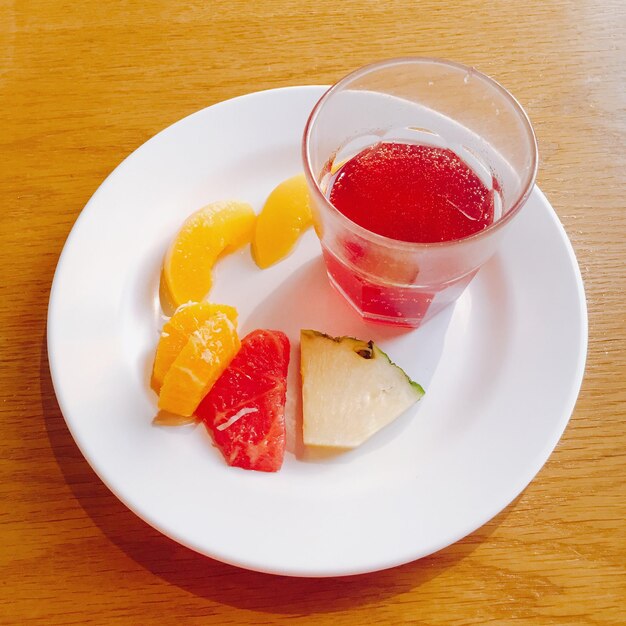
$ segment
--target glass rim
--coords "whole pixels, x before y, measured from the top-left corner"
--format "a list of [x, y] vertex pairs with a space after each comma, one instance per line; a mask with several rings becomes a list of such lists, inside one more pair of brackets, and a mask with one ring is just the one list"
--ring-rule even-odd
[[[328, 88], [312, 109], [305, 126], [302, 141], [302, 156], [305, 176], [316, 197], [324, 203], [339, 220], [355, 233], [382, 245], [413, 251], [435, 248], [445, 248], [479, 240], [499, 230], [511, 220], [518, 213], [529, 197], [535, 185], [538, 167], [538, 148], [535, 132], [527, 114], [519, 102], [510, 92], [494, 79], [473, 67], [456, 62], [434, 57], [408, 56], [388, 59], [363, 66], [351, 72]], [[437, 242], [413, 242], [396, 239], [370, 231], [347, 217], [332, 204], [322, 191], [311, 167], [310, 140], [313, 126], [322, 108], [332, 95], [364, 75], [391, 66], [412, 64], [432, 64], [450, 67], [467, 72], [485, 82], [502, 94], [518, 114], [529, 137], [531, 152], [531, 162], [530, 173], [522, 186], [522, 190], [511, 204], [511, 208], [500, 218], [482, 230], [459, 239]]]

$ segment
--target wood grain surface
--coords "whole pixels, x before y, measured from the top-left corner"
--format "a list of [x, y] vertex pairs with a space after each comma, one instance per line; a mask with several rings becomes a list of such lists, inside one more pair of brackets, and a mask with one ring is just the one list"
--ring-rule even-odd
[[[626, 323], [625, 281], [626, 243], [626, 4], [622, 1], [443, 2], [406, 0], [231, 1], [71, 2], [64, 0], [0, 0], [0, 399], [0, 623], [99, 623], [324, 624], [623, 624], [626, 620]], [[430, 557], [387, 571], [343, 579], [292, 579], [248, 572], [204, 558], [161, 536], [128, 511], [100, 482], [78, 450], [65, 426], [51, 384], [45, 344], [47, 300], [56, 262], [75, 218], [104, 178], [128, 154], [162, 128], [200, 108], [246, 92], [288, 85], [333, 82], [349, 71], [374, 60], [402, 55], [436, 55], [472, 65], [498, 79], [518, 97], [534, 122], [542, 155], [538, 183], [552, 202], [573, 243], [585, 281], [589, 309], [590, 341], [586, 374], [578, 404], [561, 442], [537, 478], [508, 508], [472, 536]]]

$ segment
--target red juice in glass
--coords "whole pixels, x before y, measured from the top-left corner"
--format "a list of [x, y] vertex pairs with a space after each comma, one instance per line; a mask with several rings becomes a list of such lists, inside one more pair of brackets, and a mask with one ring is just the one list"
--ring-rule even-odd
[[[328, 197], [332, 205], [353, 222], [372, 232], [395, 240], [419, 243], [431, 243], [457, 240], [474, 234], [492, 224], [494, 219], [494, 191], [486, 186], [468, 164], [448, 148], [413, 143], [381, 142], [358, 153], [337, 170], [330, 183]], [[428, 310], [437, 291], [451, 285], [432, 285], [432, 290], [408, 298], [403, 287], [373, 283], [344, 267], [332, 255], [326, 254], [327, 267], [335, 283], [354, 300], [356, 304], [373, 318], [389, 316], [421, 320]], [[357, 267], [367, 263], [368, 250], [346, 240], [346, 256]], [[377, 272], [371, 265], [374, 260], [370, 259], [370, 271]], [[461, 288], [470, 280], [466, 277]]]
[[496, 82], [472, 68], [439, 59], [407, 58], [381, 62], [353, 72], [328, 90], [313, 109], [305, 128], [302, 147], [304, 169], [311, 197], [311, 207], [330, 281], [364, 319], [415, 328], [457, 299], [481, 267], [497, 251], [510, 224], [532, 191], [537, 169], [536, 139], [527, 116], [512, 96]]

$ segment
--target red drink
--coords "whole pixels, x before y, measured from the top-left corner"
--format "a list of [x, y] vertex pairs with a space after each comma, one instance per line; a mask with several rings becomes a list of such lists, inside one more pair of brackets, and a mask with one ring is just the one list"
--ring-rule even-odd
[[373, 232], [398, 240], [425, 243], [456, 240], [465, 237], [485, 228], [493, 222], [494, 213], [493, 190], [488, 190], [471, 168], [451, 150], [418, 144], [385, 142], [362, 151], [342, 166], [337, 173], [330, 189], [330, 201], [340, 211], [354, 222]]
[[[421, 243], [431, 243], [457, 240], [473, 234], [489, 226], [494, 221], [494, 194], [468, 165], [451, 150], [421, 144], [384, 142], [360, 152], [339, 169], [330, 186], [329, 198], [332, 204], [349, 219], [370, 231], [396, 240]], [[446, 297], [439, 308], [458, 296], [473, 276], [475, 271], [451, 283], [430, 284], [428, 290], [420, 291], [413, 287], [393, 286], [393, 282], [403, 284], [419, 282], [419, 269], [410, 264], [394, 263], [383, 256], [370, 254], [366, 246], [346, 239], [344, 243], [344, 256], [352, 268], [325, 250], [327, 267], [335, 285], [371, 319], [405, 319], [409, 325], [414, 325], [423, 319], [439, 291], [446, 290]], [[383, 264], [392, 281], [386, 284], [368, 279], [369, 275], [380, 275]], [[448, 273], [443, 267], [442, 276]], [[361, 271], [355, 274], [353, 267]]]

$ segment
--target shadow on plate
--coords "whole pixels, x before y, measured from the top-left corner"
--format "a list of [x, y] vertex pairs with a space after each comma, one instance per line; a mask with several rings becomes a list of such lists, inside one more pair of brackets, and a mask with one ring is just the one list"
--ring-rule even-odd
[[[449, 307], [418, 329], [407, 328], [366, 322], [359, 317], [333, 287], [327, 277], [325, 266], [321, 256], [317, 256], [297, 269], [276, 288], [269, 292], [243, 321], [241, 331], [242, 336], [257, 328], [278, 328], [287, 334], [292, 344], [285, 417], [287, 429], [287, 450], [293, 453], [300, 461], [325, 462], [342, 462], [349, 460], [345, 454], [331, 451], [315, 451], [305, 448], [302, 439], [302, 413], [300, 392], [294, 391], [301, 389], [299, 337], [301, 329], [313, 329], [335, 336], [346, 335], [376, 342], [393, 358], [399, 343], [405, 358], [396, 362], [427, 390], [441, 357], [454, 307]], [[410, 415], [388, 427], [376, 437], [366, 443], [364, 448], [375, 448], [384, 445], [406, 425]], [[407, 362], [406, 354], [420, 354], [417, 371], [415, 362]]]
[[470, 536], [432, 556], [385, 571], [342, 578], [306, 579], [255, 573], [224, 564], [196, 553], [172, 541], [148, 525], [126, 508], [106, 487], [95, 474], [75, 444], [61, 414], [53, 389], [44, 338], [41, 349], [40, 372], [42, 407], [48, 437], [57, 461], [66, 481], [80, 505], [107, 538], [140, 566], [165, 581], [199, 597], [218, 603], [250, 610], [284, 614], [305, 614], [328, 613], [383, 601], [416, 588], [439, 575], [468, 556], [497, 529], [516, 505], [517, 500], [495, 518]]

